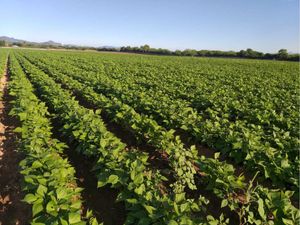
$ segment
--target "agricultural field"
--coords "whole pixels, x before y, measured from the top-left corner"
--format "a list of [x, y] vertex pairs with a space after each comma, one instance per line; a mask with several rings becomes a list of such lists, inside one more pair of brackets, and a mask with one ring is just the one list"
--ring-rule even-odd
[[[233, 224], [241, 225], [248, 224], [286, 224], [291, 225], [300, 223], [299, 199], [299, 128], [299, 92], [300, 88], [299, 63], [293, 62], [258, 60], [163, 56], [72, 51], [56, 51], [13, 49], [0, 49], [1, 93], [2, 102], [1, 117], [1, 134], [0, 179], [1, 186], [0, 219], [4, 225], [18, 220], [20, 224], [106, 224], [110, 225], [127, 224], [154, 225]], [[13, 184], [8, 182], [15, 176]], [[14, 184], [15, 189], [8, 189]]]

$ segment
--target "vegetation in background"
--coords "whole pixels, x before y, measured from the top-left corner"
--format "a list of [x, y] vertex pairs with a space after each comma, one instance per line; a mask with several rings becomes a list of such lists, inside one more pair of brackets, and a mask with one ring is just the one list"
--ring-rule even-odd
[[[132, 46], [121, 47], [120, 50], [122, 52], [146, 53], [148, 54], [169, 55], [184, 56], [207, 57], [230, 57], [239, 58], [262, 59], [282, 60], [293, 61], [299, 61], [299, 54], [288, 54], [287, 49], [281, 49], [276, 53], [264, 53], [253, 50], [249, 48], [245, 50], [240, 50], [239, 52], [231, 51], [209, 50], [202, 50], [188, 49], [181, 51], [182, 50], [171, 51], [167, 49], [158, 48], [152, 48], [148, 45], [144, 45], [140, 47], [130, 47]], [[105, 49], [100, 49], [103, 50]]]

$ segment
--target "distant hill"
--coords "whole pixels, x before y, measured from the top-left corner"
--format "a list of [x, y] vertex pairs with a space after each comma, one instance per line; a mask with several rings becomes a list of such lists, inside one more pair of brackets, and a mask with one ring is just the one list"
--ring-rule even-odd
[[27, 42], [25, 41], [20, 39], [16, 39], [11, 37], [4, 36], [0, 36], [0, 40], [3, 41], [10, 43], [18, 43]]
[[34, 45], [51, 46], [62, 46], [62, 44], [60, 43], [55, 42], [50, 40], [51, 41], [43, 42], [34, 42], [18, 39], [12, 38], [14, 37], [0, 36], [0, 41], [2, 40], [6, 42], [11, 44], [14, 43], [22, 43]]
[[57, 46], [61, 46], [63, 44], [55, 42], [50, 40], [51, 41], [43, 42], [42, 42], [38, 44], [45, 45]]
[[23, 43], [26, 45], [32, 45], [36, 47], [41, 47], [45, 46], [46, 47], [50, 46], [54, 47], [73, 48], [92, 48], [109, 49], [114, 49], [119, 50], [120, 48], [121, 47], [109, 46], [92, 47], [90, 46], [83, 46], [71, 44], [64, 44], [52, 41], [53, 40], [50, 40], [46, 42], [34, 42], [15, 38], [6, 36], [0, 36], [0, 41], [4, 41], [9, 44], [13, 44], [14, 43], [19, 44]]

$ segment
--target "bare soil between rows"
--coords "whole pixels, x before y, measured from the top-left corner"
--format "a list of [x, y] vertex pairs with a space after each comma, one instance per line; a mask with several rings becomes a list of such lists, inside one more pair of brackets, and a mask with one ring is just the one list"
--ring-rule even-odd
[[17, 135], [13, 131], [19, 124], [18, 120], [8, 115], [11, 108], [10, 102], [13, 98], [8, 93], [7, 85], [9, 78], [8, 67], [5, 74], [1, 77], [0, 86], [0, 90], [3, 95], [0, 101], [0, 225], [23, 225], [28, 224], [31, 217], [31, 206], [22, 201], [24, 194], [21, 187], [22, 177], [18, 164], [23, 158], [22, 154], [17, 151]]
[[60, 133], [59, 127], [63, 126], [60, 122], [58, 118], [52, 118], [51, 120], [53, 128], [52, 132], [55, 138], [62, 142], [66, 143], [68, 147], [63, 154], [63, 158], [67, 158], [69, 162], [75, 170], [76, 184], [84, 190], [81, 193], [83, 203], [82, 210], [84, 216], [88, 210], [92, 210], [94, 215], [98, 221], [98, 222], [102, 222], [106, 225], [121, 225], [125, 223], [126, 217], [126, 213], [125, 204], [122, 202], [116, 202], [117, 197], [119, 190], [111, 188], [106, 186], [107, 187], [98, 188], [97, 185], [98, 179], [92, 171], [94, 163], [98, 159], [91, 158], [87, 158], [82, 155], [75, 150], [78, 143], [74, 142], [70, 142], [69, 138], [65, 136]]

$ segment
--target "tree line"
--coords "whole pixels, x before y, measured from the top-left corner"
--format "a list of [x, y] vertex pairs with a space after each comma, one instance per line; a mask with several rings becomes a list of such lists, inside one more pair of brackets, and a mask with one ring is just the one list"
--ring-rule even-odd
[[139, 47], [130, 47], [132, 46], [121, 47], [119, 51], [123, 52], [144, 53], [149, 54], [168, 55], [183, 56], [206, 57], [226, 57], [239, 58], [262, 59], [284, 60], [295, 61], [299, 61], [300, 54], [289, 54], [286, 49], [281, 49], [276, 53], [265, 53], [253, 50], [254, 49], [249, 48], [245, 50], [241, 50], [237, 52], [235, 51], [231, 51], [209, 50], [202, 50], [188, 49], [181, 51], [182, 50], [171, 51], [167, 49], [157, 48], [152, 48], [148, 45], [144, 45]]

